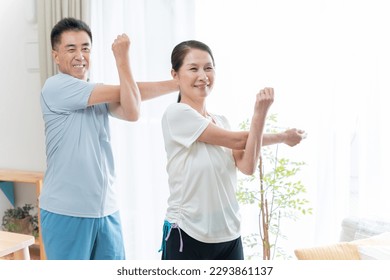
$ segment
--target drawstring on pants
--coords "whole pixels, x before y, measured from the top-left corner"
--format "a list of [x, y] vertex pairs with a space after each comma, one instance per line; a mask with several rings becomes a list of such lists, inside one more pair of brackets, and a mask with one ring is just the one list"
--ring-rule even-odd
[[166, 251], [166, 243], [170, 236], [172, 229], [178, 229], [180, 237], [180, 245], [179, 252], [183, 252], [183, 241], [182, 237], [181, 230], [177, 224], [175, 223], [169, 223], [166, 219], [164, 222], [163, 231], [163, 235], [161, 247], [159, 251], [158, 252], [164, 251], [163, 252], [165, 257]]

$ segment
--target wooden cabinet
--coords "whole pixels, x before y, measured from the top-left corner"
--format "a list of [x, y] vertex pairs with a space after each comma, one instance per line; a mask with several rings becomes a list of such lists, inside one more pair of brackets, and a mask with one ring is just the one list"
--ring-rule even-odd
[[[0, 181], [4, 181], [24, 183], [30, 183], [34, 185], [36, 189], [36, 194], [38, 198], [42, 189], [44, 173], [42, 172], [29, 171], [9, 169], [0, 169]], [[40, 251], [40, 259], [46, 259], [46, 257], [42, 240], [40, 226], [40, 211], [38, 205], [38, 219], [39, 235], [38, 240]]]

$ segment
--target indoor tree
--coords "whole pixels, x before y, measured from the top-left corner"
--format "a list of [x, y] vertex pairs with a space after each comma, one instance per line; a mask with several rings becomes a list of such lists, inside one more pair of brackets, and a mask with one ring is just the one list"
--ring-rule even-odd
[[[258, 218], [259, 231], [243, 238], [244, 245], [251, 248], [261, 245], [261, 251], [254, 254], [261, 255], [264, 260], [269, 260], [276, 257], [289, 258], [289, 257], [278, 244], [278, 239], [281, 238], [287, 239], [287, 236], [282, 233], [281, 228], [281, 223], [285, 220], [295, 220], [303, 215], [312, 214], [312, 209], [309, 205], [309, 200], [305, 198], [306, 188], [299, 178], [298, 173], [305, 164], [303, 161], [297, 162], [284, 157], [279, 157], [279, 145], [272, 145], [263, 147], [257, 171], [254, 175], [242, 177], [239, 181], [237, 195], [238, 201], [242, 204], [250, 204], [257, 205], [259, 213]], [[266, 133], [274, 133], [278, 130], [276, 126], [277, 119], [276, 115], [271, 115], [267, 118]], [[248, 120], [239, 125], [242, 130], [247, 130], [250, 124]]]

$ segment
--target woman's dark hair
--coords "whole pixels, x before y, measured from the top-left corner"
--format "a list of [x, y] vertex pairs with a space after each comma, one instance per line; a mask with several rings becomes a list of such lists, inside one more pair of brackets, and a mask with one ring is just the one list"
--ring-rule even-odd
[[[215, 63], [213, 55], [211, 49], [205, 44], [199, 41], [193, 40], [187, 40], [189, 41], [184, 41], [175, 46], [172, 52], [171, 57], [171, 61], [172, 69], [177, 72], [179, 70], [183, 63], [185, 57], [191, 49], [197, 49], [202, 50], [208, 52], [211, 57], [213, 65], [215, 67]], [[178, 102], [182, 101], [181, 100], [181, 95], [179, 91]]]
[[51, 44], [53, 51], [57, 45], [61, 43], [61, 34], [67, 31], [85, 31], [88, 35], [90, 38], [92, 44], [92, 34], [90, 29], [88, 25], [84, 22], [80, 20], [73, 18], [63, 18], [54, 26], [51, 32]]

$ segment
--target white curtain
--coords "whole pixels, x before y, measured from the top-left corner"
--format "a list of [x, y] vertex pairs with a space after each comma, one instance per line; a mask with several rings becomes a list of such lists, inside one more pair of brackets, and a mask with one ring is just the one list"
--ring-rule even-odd
[[[250, 116], [255, 93], [262, 87], [271, 86], [275, 87], [276, 99], [270, 111], [277, 114], [281, 127], [298, 127], [306, 130], [309, 137], [293, 149], [281, 145], [280, 156], [287, 156], [294, 160], [305, 161], [307, 165], [302, 168], [301, 178], [307, 188], [315, 215], [303, 217], [287, 230], [286, 235], [290, 238], [287, 242], [291, 249], [298, 247], [337, 241], [340, 235], [342, 219], [348, 216], [374, 216], [381, 219], [390, 219], [388, 199], [390, 190], [387, 178], [390, 154], [388, 121], [390, 116], [385, 98], [389, 91], [390, 62], [389, 45], [386, 34], [390, 21], [383, 1], [338, 1], [302, 0], [294, 1], [280, 0], [276, 1], [250, 0], [197, 0], [197, 31], [196, 36], [208, 43], [213, 50], [216, 61], [217, 81], [212, 95], [209, 99], [209, 109], [225, 114], [232, 122], [233, 127], [238, 127], [239, 122]], [[256, 221], [256, 211], [251, 218], [243, 217], [243, 225]]]
[[387, 161], [390, 155], [387, 145], [389, 139], [387, 125], [389, 118], [388, 110], [384, 104], [385, 95], [389, 92], [389, 57], [388, 52], [389, 44], [383, 35], [390, 21], [384, 12], [384, 4], [379, 1], [332, 1], [318, 10], [319, 22], [318, 37], [322, 38], [318, 47], [321, 52], [320, 65], [328, 70], [322, 80], [326, 90], [317, 105], [317, 114], [321, 115], [318, 125], [318, 155], [312, 159], [317, 165], [316, 236], [316, 242], [323, 243], [334, 241], [339, 237], [341, 220], [349, 216], [368, 217], [382, 219], [389, 219], [390, 209], [386, 200], [390, 193], [386, 176]]
[[[167, 205], [168, 191], [167, 177], [165, 169], [166, 157], [162, 136], [160, 120], [166, 106], [176, 101], [177, 93], [142, 103], [140, 120], [134, 124], [117, 120], [111, 120], [112, 140], [116, 164], [117, 178], [121, 207], [121, 214], [124, 232], [127, 259], [160, 259], [159, 249], [161, 244], [163, 222]], [[156, 0], [148, 0], [142, 1], [132, 0], [102, 1], [92, 1], [92, 17], [91, 26], [94, 37], [91, 80], [107, 83], [118, 83], [117, 73], [111, 49], [111, 44], [118, 34], [127, 33], [131, 39], [130, 60], [136, 81], [153, 81], [171, 79], [170, 72], [170, 55], [173, 48], [180, 41], [192, 38], [194, 33], [194, 1]]]

